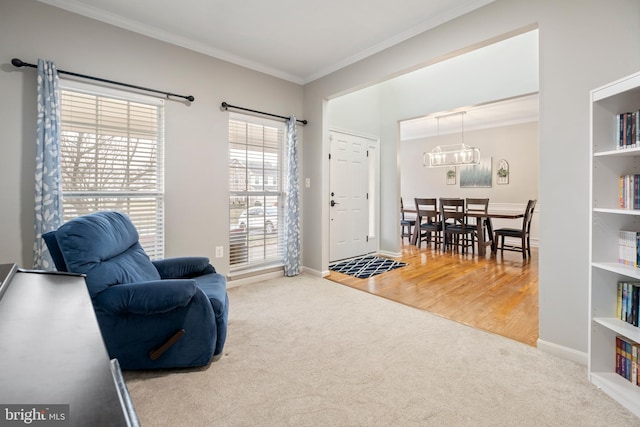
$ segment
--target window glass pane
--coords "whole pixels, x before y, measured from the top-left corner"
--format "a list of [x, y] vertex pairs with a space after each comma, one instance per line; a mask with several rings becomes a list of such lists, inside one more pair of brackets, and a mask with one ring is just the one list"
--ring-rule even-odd
[[229, 179], [230, 197], [229, 201], [230, 223], [230, 262], [232, 271], [239, 271], [269, 265], [282, 265], [282, 234], [284, 189], [282, 188], [284, 133], [284, 124], [280, 122], [260, 120], [250, 116], [234, 115], [229, 120]]
[[64, 88], [61, 92], [61, 158], [64, 221], [92, 212], [104, 210], [116, 210], [126, 213], [137, 228], [142, 246], [152, 259], [164, 257], [163, 190], [163, 105], [157, 101], [147, 104], [139, 101], [139, 96], [134, 100]]

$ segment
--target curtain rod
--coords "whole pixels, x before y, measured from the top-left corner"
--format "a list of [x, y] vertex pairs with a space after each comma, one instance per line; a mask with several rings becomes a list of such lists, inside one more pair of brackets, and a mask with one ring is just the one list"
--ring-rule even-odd
[[[255, 113], [283, 119], [287, 120], [290, 118], [289, 117], [273, 114], [259, 111], [242, 107], [231, 105], [226, 102], [221, 102], [221, 106], [225, 111], [229, 108], [252, 112]], [[297, 119], [296, 121], [301, 123], [301, 124], [305, 125], [308, 123], [307, 120], [299, 120]]]
[[[190, 95], [186, 96], [158, 90], [148, 88], [130, 84], [109, 80], [97, 77], [90, 76], [67, 71], [59, 70], [56, 71], [60, 74], [65, 74], [73, 76], [102, 82], [111, 84], [118, 85], [141, 90], [163, 94], [168, 98], [171, 97], [177, 97], [186, 99], [188, 101], [192, 102], [196, 99]], [[12, 65], [19, 68], [22, 67], [26, 67], [37, 68], [37, 65], [33, 64], [26, 63], [19, 59], [13, 58], [11, 61]]]

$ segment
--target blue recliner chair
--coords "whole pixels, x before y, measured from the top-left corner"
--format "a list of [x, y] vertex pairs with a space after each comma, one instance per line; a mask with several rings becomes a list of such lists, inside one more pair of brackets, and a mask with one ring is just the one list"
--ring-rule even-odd
[[86, 274], [86, 282], [105, 344], [111, 358], [117, 358], [123, 369], [154, 369], [174, 367], [195, 367], [207, 365], [214, 356], [222, 352], [226, 337], [228, 317], [228, 300], [225, 277], [217, 273], [206, 257], [185, 257], [151, 261], [140, 245], [137, 230], [126, 215], [118, 212], [98, 212], [75, 218], [43, 236], [58, 270]]

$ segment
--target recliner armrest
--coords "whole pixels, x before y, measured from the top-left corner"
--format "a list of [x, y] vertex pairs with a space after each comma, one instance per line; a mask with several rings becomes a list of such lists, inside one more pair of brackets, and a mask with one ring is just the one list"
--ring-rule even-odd
[[129, 284], [115, 285], [104, 290], [95, 297], [95, 305], [106, 311], [120, 314], [127, 313], [147, 315], [164, 313], [187, 305], [198, 290], [195, 281], [187, 279], [181, 280], [168, 280], [152, 281]]
[[202, 275], [216, 272], [215, 268], [209, 263], [209, 258], [205, 257], [176, 257], [151, 261], [154, 265], [163, 279], [180, 279], [196, 277]]

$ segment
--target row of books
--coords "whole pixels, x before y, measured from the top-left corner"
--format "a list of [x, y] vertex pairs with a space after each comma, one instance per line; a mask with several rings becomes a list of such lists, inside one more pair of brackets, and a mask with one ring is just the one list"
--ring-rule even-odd
[[639, 267], [640, 259], [640, 232], [624, 230], [619, 230], [618, 247], [618, 262], [622, 264], [634, 267]]
[[639, 307], [640, 299], [640, 282], [636, 282], [618, 281], [617, 298], [617, 318], [626, 322], [634, 326], [639, 326], [640, 317], [640, 311]]
[[618, 140], [618, 149], [631, 148], [640, 147], [640, 132], [638, 132], [638, 127], [640, 124], [640, 111], [633, 112], [627, 112], [616, 115], [616, 137]]
[[636, 174], [632, 175], [628, 175], [620, 176], [619, 183], [619, 207], [626, 209], [640, 209], [640, 174]]
[[640, 344], [621, 336], [616, 336], [616, 373], [617, 373], [634, 384], [640, 386], [640, 382], [638, 364], [638, 356]]

